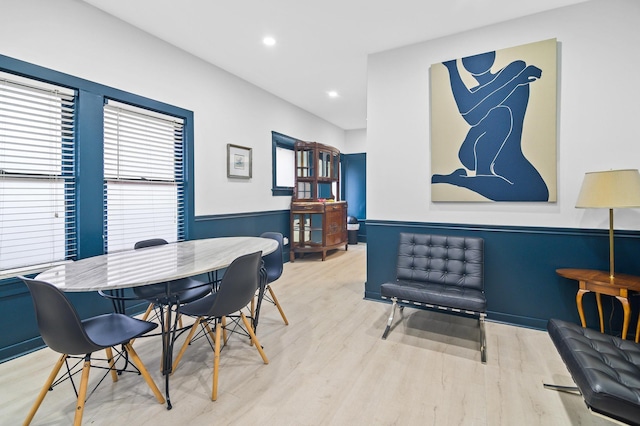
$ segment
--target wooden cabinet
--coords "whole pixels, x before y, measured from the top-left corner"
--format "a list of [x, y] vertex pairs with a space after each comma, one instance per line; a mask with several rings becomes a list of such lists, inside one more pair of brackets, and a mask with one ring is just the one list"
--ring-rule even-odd
[[338, 202], [293, 202], [291, 208], [291, 253], [290, 260], [294, 261], [295, 253], [322, 252], [322, 260], [326, 260], [326, 251], [343, 246], [347, 247], [346, 214], [346, 201]]
[[339, 200], [340, 170], [340, 152], [335, 148], [318, 143], [297, 141], [294, 146], [295, 154], [295, 184], [291, 207], [291, 221], [290, 260], [294, 262], [296, 253], [322, 252], [322, 260], [325, 260], [327, 251], [344, 246], [347, 250], [347, 234], [346, 225], [347, 203]]

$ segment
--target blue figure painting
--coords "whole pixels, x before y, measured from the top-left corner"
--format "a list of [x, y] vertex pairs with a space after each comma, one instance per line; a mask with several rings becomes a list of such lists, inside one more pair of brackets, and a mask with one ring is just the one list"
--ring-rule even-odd
[[549, 201], [549, 191], [545, 182], [536, 168], [525, 156], [522, 149], [522, 134], [531, 88], [542, 76], [542, 70], [534, 65], [527, 65], [523, 60], [516, 60], [495, 72], [491, 71], [497, 53], [493, 51], [461, 59], [462, 66], [478, 83], [472, 87], [467, 87], [460, 74], [457, 60], [442, 62], [448, 71], [451, 90], [459, 113], [470, 127], [464, 140], [446, 142], [460, 144], [458, 157], [462, 166], [448, 174], [432, 174], [432, 184], [444, 183], [466, 188], [494, 201]]

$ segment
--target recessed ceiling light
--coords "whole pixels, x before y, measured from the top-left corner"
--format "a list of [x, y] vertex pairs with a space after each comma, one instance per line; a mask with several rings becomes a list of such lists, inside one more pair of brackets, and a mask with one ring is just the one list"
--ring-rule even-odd
[[267, 46], [273, 46], [276, 44], [276, 40], [272, 37], [268, 36], [268, 37], [263, 38], [263, 43]]
[[331, 91], [327, 92], [328, 96], [332, 98], [335, 98], [339, 96], [338, 92], [336, 91]]

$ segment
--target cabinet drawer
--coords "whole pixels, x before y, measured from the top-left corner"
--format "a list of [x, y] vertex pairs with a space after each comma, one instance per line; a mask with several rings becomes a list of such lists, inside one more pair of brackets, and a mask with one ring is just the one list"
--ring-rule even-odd
[[334, 211], [342, 210], [343, 209], [343, 205], [341, 204], [334, 204], [329, 203], [325, 204], [325, 209], [327, 212]]
[[292, 205], [291, 208], [291, 212], [295, 214], [296, 213], [323, 213], [324, 209], [322, 204], [316, 204], [318, 203], [314, 204], [308, 204]]

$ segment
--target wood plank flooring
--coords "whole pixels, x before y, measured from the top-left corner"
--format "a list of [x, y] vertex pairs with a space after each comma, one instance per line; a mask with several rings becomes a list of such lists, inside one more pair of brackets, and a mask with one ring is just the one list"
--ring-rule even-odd
[[[221, 353], [218, 401], [211, 402], [213, 351], [205, 340], [198, 340], [189, 347], [181, 364], [171, 379], [172, 411], [158, 404], [140, 376], [124, 373], [116, 384], [107, 378], [87, 401], [84, 417], [85, 425], [300, 425], [605, 425], [613, 423], [589, 413], [581, 397], [543, 389], [543, 382], [570, 385], [572, 381], [546, 332], [487, 322], [488, 362], [483, 365], [480, 361], [477, 320], [406, 308], [402, 316], [397, 312], [395, 325], [386, 341], [380, 340], [391, 305], [363, 299], [366, 276], [366, 245], [358, 244], [329, 254], [324, 263], [314, 254], [285, 265], [283, 277], [272, 285], [291, 324], [285, 327], [275, 306], [264, 303], [257, 335], [270, 361], [266, 366], [247, 339], [234, 334]], [[20, 425], [59, 355], [47, 348], [0, 365], [0, 425]], [[72, 423], [76, 398], [66, 382], [48, 393], [32, 425], [64, 425]], [[138, 339], [134, 345], [159, 387], [165, 389], [159, 369], [160, 343], [157, 337]], [[99, 375], [92, 370], [91, 383], [95, 383]]]

